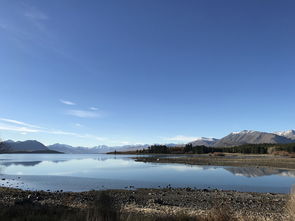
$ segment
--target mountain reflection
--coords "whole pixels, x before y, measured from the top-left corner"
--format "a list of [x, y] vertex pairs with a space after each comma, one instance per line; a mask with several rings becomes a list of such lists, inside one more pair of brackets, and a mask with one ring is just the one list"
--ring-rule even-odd
[[295, 171], [291, 170], [277, 169], [273, 168], [249, 167], [233, 167], [231, 168], [225, 168], [225, 169], [233, 174], [238, 176], [255, 177], [265, 176], [276, 175], [284, 176], [295, 177]]
[[26, 166], [35, 166], [41, 163], [43, 161], [24, 161], [22, 162], [4, 162], [0, 163], [0, 165], [7, 167], [10, 166], [14, 165], [19, 166], [17, 165]]
[[[0, 165], [5, 167], [14, 166], [23, 166], [27, 167], [31, 166], [35, 166], [43, 162], [48, 161], [46, 162], [61, 163], [76, 160], [86, 160], [84, 159], [86, 158], [76, 157], [70, 157], [72, 158], [56, 159], [52, 159], [33, 161], [1, 161], [0, 159]], [[95, 156], [96, 157], [87, 157], [86, 159], [100, 161], [104, 161], [112, 159], [117, 159], [116, 156], [109, 157], [109, 156], [104, 157], [100, 156], [99, 157]]]

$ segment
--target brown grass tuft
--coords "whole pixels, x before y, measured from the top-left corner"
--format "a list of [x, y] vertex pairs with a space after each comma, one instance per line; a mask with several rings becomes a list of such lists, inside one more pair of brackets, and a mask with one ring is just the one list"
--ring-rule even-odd
[[216, 156], [225, 156], [225, 154], [221, 152], [215, 152], [211, 155]]
[[290, 199], [289, 200], [286, 209], [287, 207], [287, 213], [289, 217], [289, 219], [290, 221], [294, 221], [295, 219], [295, 186], [293, 186], [291, 190], [290, 197]]
[[286, 151], [273, 151], [272, 154], [276, 156], [281, 156], [295, 158], [295, 153], [291, 153]]

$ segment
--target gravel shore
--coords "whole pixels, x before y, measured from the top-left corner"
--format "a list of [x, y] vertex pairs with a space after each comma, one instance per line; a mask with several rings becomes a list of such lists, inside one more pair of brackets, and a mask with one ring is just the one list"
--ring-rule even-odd
[[[222, 209], [237, 216], [250, 217], [254, 217], [258, 220], [286, 220], [285, 208], [290, 195], [282, 194], [258, 193], [248, 193], [232, 191], [211, 190], [205, 189], [200, 190], [187, 188], [166, 188], [164, 189], [147, 189], [125, 190], [110, 190], [106, 192], [114, 199], [115, 207], [126, 213], [158, 214], [165, 213], [172, 214], [182, 212], [194, 215], [200, 215], [205, 214], [214, 209]], [[96, 198], [102, 191], [74, 192], [56, 192], [34, 191], [25, 191], [17, 189], [7, 188], [0, 188], [0, 204], [1, 208], [9, 206], [20, 205], [28, 201], [33, 204], [38, 204], [59, 207], [65, 207], [82, 210], [87, 208]]]

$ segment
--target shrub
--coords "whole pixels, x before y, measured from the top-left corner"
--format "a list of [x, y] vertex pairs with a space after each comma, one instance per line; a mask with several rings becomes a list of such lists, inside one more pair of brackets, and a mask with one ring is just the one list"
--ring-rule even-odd
[[225, 156], [225, 154], [221, 152], [215, 152], [211, 155], [216, 156]]

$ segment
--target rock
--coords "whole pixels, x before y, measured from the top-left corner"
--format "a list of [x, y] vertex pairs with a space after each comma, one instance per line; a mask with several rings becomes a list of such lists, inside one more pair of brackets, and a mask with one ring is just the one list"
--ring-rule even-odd
[[135, 201], [135, 197], [133, 196], [129, 196], [128, 202], [129, 201], [130, 202], [134, 202]]
[[154, 202], [155, 203], [162, 205], [163, 205], [163, 200], [161, 199], [155, 199]]

